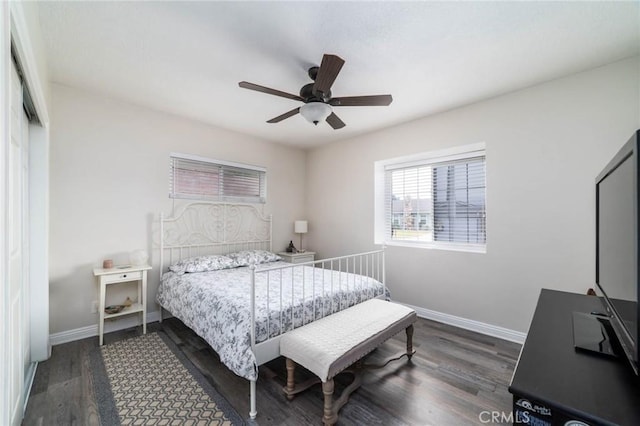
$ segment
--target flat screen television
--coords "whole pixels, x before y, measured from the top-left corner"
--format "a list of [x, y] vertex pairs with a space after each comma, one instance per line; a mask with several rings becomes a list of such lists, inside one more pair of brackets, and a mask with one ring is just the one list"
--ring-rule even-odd
[[640, 189], [639, 184], [640, 130], [635, 132], [628, 142], [621, 148], [596, 178], [596, 270], [595, 277], [597, 294], [602, 300], [603, 312], [591, 313], [601, 326], [602, 338], [598, 345], [600, 350], [610, 344], [612, 352], [621, 357], [627, 358], [634, 372], [638, 375], [638, 340], [639, 336], [638, 321], [638, 296], [640, 284], [640, 240]]

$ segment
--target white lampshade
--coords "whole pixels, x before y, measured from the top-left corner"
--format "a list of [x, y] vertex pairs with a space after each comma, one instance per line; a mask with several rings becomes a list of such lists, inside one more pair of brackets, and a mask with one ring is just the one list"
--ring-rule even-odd
[[316, 125], [321, 121], [323, 121], [332, 113], [332, 109], [329, 105], [322, 102], [310, 102], [301, 106], [299, 110], [300, 114], [308, 121]]
[[297, 233], [307, 233], [308, 231], [308, 222], [305, 220], [298, 220], [294, 222], [294, 232]]

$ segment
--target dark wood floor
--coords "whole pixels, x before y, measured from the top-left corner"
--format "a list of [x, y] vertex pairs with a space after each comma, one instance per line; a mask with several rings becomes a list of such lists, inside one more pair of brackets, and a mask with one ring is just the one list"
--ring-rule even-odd
[[[366, 372], [362, 387], [356, 391], [340, 413], [339, 425], [460, 425], [481, 423], [479, 416], [484, 411], [511, 412], [511, 397], [507, 389], [520, 349], [520, 345], [419, 318], [415, 326], [414, 343], [417, 353], [409, 364], [405, 359], [395, 362], [380, 370]], [[22, 425], [98, 425], [98, 420], [88, 361], [88, 352], [97, 346], [98, 338], [94, 337], [53, 347], [52, 358], [39, 364]], [[321, 425], [322, 393], [319, 385], [299, 395], [290, 403], [280, 391], [285, 382], [286, 372], [283, 359], [279, 358], [260, 367], [260, 377], [257, 383], [258, 425]], [[149, 324], [148, 331], [163, 330], [226, 399], [247, 419], [249, 409], [249, 382], [236, 376], [221, 364], [218, 357], [205, 342], [179, 321], [172, 318], [160, 323]], [[380, 360], [405, 348], [403, 332], [376, 350], [371, 356], [370, 361]], [[139, 327], [104, 335], [105, 344], [142, 333]], [[350, 380], [346, 377], [336, 382], [336, 393], [346, 386]], [[310, 374], [298, 367], [301, 380]]]

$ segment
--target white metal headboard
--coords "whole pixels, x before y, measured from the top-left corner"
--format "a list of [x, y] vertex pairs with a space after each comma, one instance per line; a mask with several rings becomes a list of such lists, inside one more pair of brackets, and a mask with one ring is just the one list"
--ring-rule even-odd
[[160, 278], [171, 264], [186, 258], [211, 254], [227, 254], [235, 251], [253, 249], [260, 249], [272, 251], [272, 215], [264, 215], [255, 205], [249, 204], [215, 203], [198, 202], [186, 205], [172, 217], [166, 217], [160, 212]]

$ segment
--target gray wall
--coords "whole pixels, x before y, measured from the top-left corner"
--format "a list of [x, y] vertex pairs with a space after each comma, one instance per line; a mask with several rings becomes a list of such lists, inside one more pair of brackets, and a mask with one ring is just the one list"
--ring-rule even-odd
[[318, 252], [320, 257], [334, 256], [374, 248], [374, 161], [485, 141], [487, 156], [487, 254], [398, 247], [387, 247], [387, 280], [394, 299], [418, 307], [526, 333], [541, 287], [584, 293], [594, 282], [594, 180], [600, 170], [640, 125], [639, 57], [626, 60], [367, 135], [317, 148], [307, 155], [307, 217], [309, 221], [308, 248]]
[[[102, 265], [102, 259], [113, 258], [116, 264], [128, 263], [128, 252], [140, 248], [147, 250], [154, 269], [150, 274], [148, 297], [148, 312], [157, 310], [154, 301], [158, 283], [158, 251], [152, 243], [154, 227], [160, 212], [171, 213], [174, 204], [168, 197], [168, 158], [170, 152], [188, 153], [216, 159], [259, 165], [268, 168], [268, 201], [263, 210], [273, 214], [273, 246], [275, 251], [283, 250], [289, 241], [294, 238], [293, 221], [304, 216], [305, 156], [304, 151], [246, 136], [175, 116], [120, 102], [76, 89], [54, 84], [52, 88], [51, 168], [50, 173], [50, 332], [57, 333], [97, 324], [97, 314], [90, 314], [92, 300], [97, 300], [98, 288], [91, 269]], [[111, 303], [122, 303], [129, 288], [111, 290]]]

